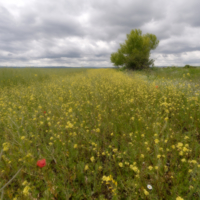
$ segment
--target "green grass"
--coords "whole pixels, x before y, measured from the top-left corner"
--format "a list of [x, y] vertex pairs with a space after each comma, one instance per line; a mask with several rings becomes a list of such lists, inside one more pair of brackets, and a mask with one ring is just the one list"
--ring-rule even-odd
[[60, 68], [59, 69], [53, 68], [0, 68], [0, 88], [7, 87], [13, 87], [19, 85], [26, 85], [26, 86], [34, 83], [35, 82], [39, 83], [45, 81], [45, 80], [50, 81], [50, 79], [58, 77], [60, 77], [60, 78], [70, 74], [70, 75], [87, 70], [83, 68], [70, 68], [66, 69]]
[[[182, 79], [194, 82], [199, 84], [200, 82], [200, 67], [193, 68], [175, 67], [158, 68], [154, 67], [155, 68], [149, 68], [151, 69], [144, 71], [139, 72], [142, 74], [148, 75], [146, 76], [152, 79], [161, 78], [170, 79]], [[188, 73], [189, 75], [189, 76], [187, 75]]]
[[[0, 69], [0, 122], [0, 173], [0, 193], [2, 199], [17, 199], [21, 200], [34, 199], [102, 199], [131, 199], [167, 200], [194, 199], [200, 199], [199, 183], [200, 179], [200, 113], [198, 69], [154, 69], [150, 71], [131, 72], [121, 72], [111, 69], [26, 69]], [[46, 159], [46, 165], [41, 168], [37, 166], [37, 162], [42, 159]], [[150, 185], [154, 189], [149, 189]]]

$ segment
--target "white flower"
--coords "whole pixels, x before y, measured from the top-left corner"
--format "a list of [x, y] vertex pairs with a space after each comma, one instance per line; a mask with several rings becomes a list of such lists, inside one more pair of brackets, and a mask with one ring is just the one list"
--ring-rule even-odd
[[147, 187], [150, 191], [151, 190], [153, 189], [151, 185], [149, 184], [148, 183]]

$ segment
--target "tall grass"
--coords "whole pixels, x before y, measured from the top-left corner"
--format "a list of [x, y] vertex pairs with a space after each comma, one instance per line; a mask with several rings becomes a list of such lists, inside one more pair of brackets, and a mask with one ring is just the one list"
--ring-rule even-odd
[[[181, 83], [174, 85], [172, 81], [161, 78], [153, 80], [148, 73], [136, 72], [127, 74], [111, 69], [97, 69], [93, 70], [69, 71], [65, 69], [47, 71], [39, 69], [31, 71], [24, 69], [14, 72], [19, 74], [12, 86], [1, 88], [0, 99], [0, 144], [2, 144], [0, 152], [0, 191], [3, 199], [78, 199], [150, 199], [154, 200], [159, 199], [200, 199], [199, 183], [200, 179], [200, 162], [199, 158], [200, 148], [200, 122], [200, 112], [199, 94], [194, 84], [183, 85], [182, 83], [189, 75], [177, 80]], [[46, 159], [46, 164], [37, 166], [38, 161], [42, 162]], [[26, 79], [26, 85], [20, 82], [22, 78]], [[47, 78], [38, 80], [38, 76]], [[11, 86], [8, 80], [4, 72], [4, 77]], [[27, 80], [25, 75], [30, 76]]]

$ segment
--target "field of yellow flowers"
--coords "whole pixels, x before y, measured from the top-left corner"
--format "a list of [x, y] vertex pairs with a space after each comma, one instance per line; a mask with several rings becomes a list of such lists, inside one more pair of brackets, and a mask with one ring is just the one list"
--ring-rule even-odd
[[7, 200], [35, 200], [39, 199], [46, 200], [52, 199], [57, 200], [68, 199], [82, 200], [104, 199], [121, 200], [183, 200], [200, 199], [200, 101], [199, 84], [186, 79], [191, 73], [186, 73], [179, 79], [175, 80], [163, 78], [153, 79], [143, 73], [135, 72], [130, 73], [122, 72], [112, 69], [0, 69], [0, 198]]

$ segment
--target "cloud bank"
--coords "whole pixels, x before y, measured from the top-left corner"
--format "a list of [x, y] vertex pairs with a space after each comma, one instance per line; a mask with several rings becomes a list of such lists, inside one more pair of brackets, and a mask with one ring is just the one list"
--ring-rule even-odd
[[199, 35], [200, 29], [200, 15], [199, 10], [200, 4], [200, 0], [182, 0], [166, 1], [154, 0], [150, 1], [142, 0], [103, 0], [99, 1], [91, 0], [59, 0], [55, 1], [51, 0], [45, 0], [41, 1], [37, 0], [20, 0], [16, 1], [12, 0], [9, 0], [0, 2], [0, 66], [58, 66], [81, 67], [87, 66], [98, 67], [108, 67], [113, 65], [110, 62], [110, 54], [119, 48], [119, 44], [124, 42], [127, 33], [134, 29], [141, 29], [143, 33], [152, 33], [156, 35], [160, 41], [160, 43], [156, 50], [151, 52], [151, 56], [155, 61], [155, 65], [160, 66], [183, 65], [188, 64], [200, 66], [200, 39]]

